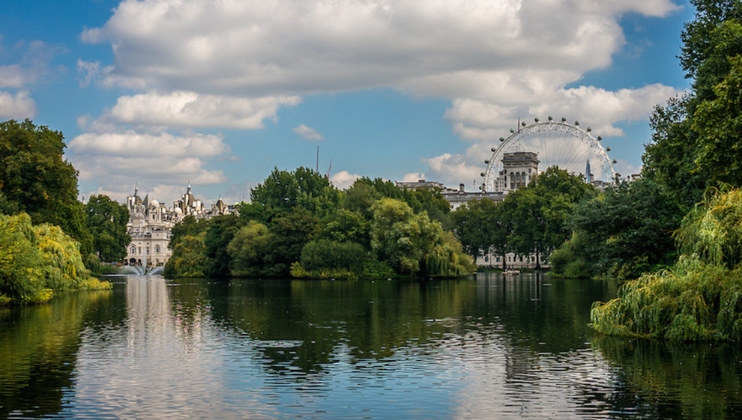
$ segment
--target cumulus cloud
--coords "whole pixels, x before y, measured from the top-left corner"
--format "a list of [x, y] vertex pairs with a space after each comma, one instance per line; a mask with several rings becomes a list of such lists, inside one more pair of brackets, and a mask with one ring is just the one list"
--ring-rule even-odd
[[[590, 86], [571, 87], [588, 71], [609, 67], [614, 54], [627, 44], [619, 20], [627, 12], [662, 18], [680, 7], [671, 0], [380, 0], [344, 2], [278, 0], [267, 2], [244, 2], [237, 0], [124, 0], [103, 27], [87, 29], [81, 34], [84, 42], [113, 44], [114, 63], [78, 61], [81, 84], [134, 89], [144, 93], [121, 97], [113, 108], [98, 118], [82, 118], [80, 124], [95, 133], [118, 132], [122, 125], [149, 132], [173, 128], [223, 127], [248, 129], [261, 128], [264, 120], [276, 118], [278, 108], [298, 104], [302, 95], [383, 87], [390, 87], [410, 94], [451, 99], [451, 106], [444, 115], [459, 138], [472, 143], [464, 153], [424, 158], [430, 169], [421, 175], [456, 185], [477, 177], [492, 142], [513, 127], [518, 119], [552, 116], [584, 121], [603, 137], [624, 135], [619, 123], [645, 119], [654, 105], [679, 92], [672, 87], [657, 85], [612, 91]], [[293, 131], [307, 139], [322, 140], [321, 134], [302, 124]]]
[[356, 174], [352, 174], [345, 170], [333, 174], [330, 178], [331, 183], [337, 188], [344, 190], [348, 188], [357, 180], [361, 178], [361, 176]]
[[324, 140], [324, 137], [314, 129], [311, 128], [303, 124], [302, 124], [292, 129], [292, 131], [305, 139], [319, 141]]
[[[588, 70], [608, 66], [613, 53], [625, 42], [617, 18], [624, 13], [632, 12], [663, 17], [679, 7], [669, 0], [603, 1], [505, 0], [494, 3], [486, 0], [372, 0], [361, 2], [292, 1], [288, 0], [254, 3], [236, 1], [128, 0], [121, 3], [104, 27], [84, 30], [81, 38], [88, 43], [110, 42], [115, 44], [116, 65], [105, 78], [140, 81], [151, 89], [171, 90], [191, 90], [207, 93], [259, 96], [280, 92], [296, 94], [357, 89], [379, 86], [412, 87], [423, 90], [456, 90], [446, 82], [448, 75], [471, 71], [510, 71], [527, 69], [581, 74]], [[463, 83], [460, 79], [453, 77], [451, 83]]]
[[245, 98], [199, 94], [195, 92], [178, 91], [169, 93], [150, 92], [136, 95], [119, 97], [115, 106], [93, 123], [91, 127], [108, 127], [112, 125], [124, 125], [144, 127], [179, 128], [189, 128], [212, 127], [240, 129], [257, 129], [265, 127], [262, 122], [266, 119], [275, 119], [279, 106], [294, 106], [302, 100], [296, 96], [279, 96], [255, 98]]
[[0, 118], [24, 119], [34, 117], [36, 113], [36, 105], [34, 100], [30, 97], [30, 93], [26, 91], [17, 92], [15, 95], [8, 92], [0, 91]]
[[465, 139], [478, 140], [494, 140], [507, 133], [508, 129], [515, 126], [519, 118], [531, 120], [536, 117], [543, 119], [550, 115], [556, 118], [567, 117], [570, 121], [581, 120], [590, 124], [595, 132], [603, 136], [624, 136], [623, 130], [615, 126], [616, 122], [636, 121], [647, 118], [655, 104], [661, 103], [682, 92], [677, 89], [659, 84], [654, 84], [637, 89], [624, 89], [613, 91], [592, 87], [582, 87], [570, 89], [544, 90], [540, 101], [530, 98], [525, 98], [506, 105], [499, 103], [481, 100], [465, 99], [454, 100], [451, 107], [445, 112], [445, 118], [451, 122], [456, 133]]
[[207, 159], [230, 152], [230, 149], [220, 136], [187, 133], [179, 136], [163, 133], [155, 135], [143, 134], [130, 131], [122, 133], [85, 133], [74, 138], [69, 144], [69, 148], [72, 153], [70, 159], [79, 171], [81, 180], [96, 180], [106, 191], [118, 191], [117, 196], [124, 192], [128, 193], [133, 179], [145, 185], [175, 188], [185, 184], [189, 179], [195, 185], [219, 184], [228, 180], [221, 170], [206, 170]]

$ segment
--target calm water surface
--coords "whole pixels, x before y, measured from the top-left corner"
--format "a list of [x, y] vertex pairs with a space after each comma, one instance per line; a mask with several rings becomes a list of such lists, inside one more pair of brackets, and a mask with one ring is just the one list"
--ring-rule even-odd
[[127, 418], [374, 419], [521, 419], [686, 418], [733, 419], [742, 417], [742, 352], [739, 345], [672, 344], [601, 337], [587, 328], [592, 301], [614, 298], [617, 285], [611, 282], [552, 280], [530, 274], [504, 280], [499, 274], [479, 274], [474, 279], [426, 282], [369, 282], [209, 280], [168, 281], [160, 277], [114, 277], [113, 291], [68, 293], [57, 297], [48, 305], [0, 310], [0, 417]]

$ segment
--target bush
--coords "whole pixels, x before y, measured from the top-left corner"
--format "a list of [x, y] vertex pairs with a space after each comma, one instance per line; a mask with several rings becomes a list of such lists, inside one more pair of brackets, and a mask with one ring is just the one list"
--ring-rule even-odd
[[83, 263], [79, 250], [79, 243], [63, 232], [59, 227], [46, 224], [35, 226], [31, 225], [31, 217], [24, 213], [14, 216], [0, 216], [0, 295], [4, 296], [1, 300], [8, 303], [7, 299], [14, 303], [42, 303], [48, 301], [53, 295], [54, 290], [90, 289], [108, 288], [111, 284], [93, 279]]
[[337, 242], [326, 240], [318, 240], [307, 243], [302, 249], [300, 263], [292, 265], [291, 272], [292, 276], [297, 277], [320, 278], [335, 278], [354, 279], [359, 277], [363, 272], [364, 262], [368, 259], [367, 254], [362, 245], [352, 242]]
[[203, 238], [206, 234], [202, 233], [197, 236], [192, 236], [188, 235], [182, 238], [175, 247], [172, 255], [165, 266], [162, 274], [167, 278], [176, 278], [180, 277], [191, 278], [204, 276], [206, 267], [207, 260], [205, 254], [206, 251]]

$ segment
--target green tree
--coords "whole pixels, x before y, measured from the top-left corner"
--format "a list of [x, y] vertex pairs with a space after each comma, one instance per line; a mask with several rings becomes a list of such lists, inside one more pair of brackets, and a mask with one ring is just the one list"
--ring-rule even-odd
[[182, 236], [181, 238], [173, 248], [173, 253], [166, 264], [163, 273], [166, 278], [197, 278], [205, 276], [208, 264], [206, 256], [206, 248], [204, 242], [205, 233], [201, 233], [195, 236], [189, 235]]
[[269, 208], [274, 208], [286, 212], [296, 207], [302, 208], [319, 217], [332, 213], [340, 206], [341, 192], [331, 185], [329, 179], [310, 169], [301, 167], [292, 172], [280, 171], [275, 168], [264, 182], [251, 190], [251, 201]]
[[472, 200], [453, 211], [450, 216], [453, 229], [465, 252], [475, 258], [487, 252], [493, 247], [502, 258], [503, 270], [507, 270], [505, 254], [509, 253], [508, 239], [512, 233], [512, 223], [503, 213], [504, 205], [486, 198], [479, 200]]
[[373, 220], [373, 214], [371, 208], [375, 202], [384, 196], [374, 187], [374, 183], [367, 178], [361, 178], [345, 191], [342, 204], [344, 209], [361, 214], [366, 220]]
[[595, 193], [593, 187], [585, 182], [582, 176], [576, 176], [554, 166], [541, 173], [526, 187], [510, 193], [502, 203], [501, 216], [510, 222], [513, 230], [508, 238], [508, 248], [520, 256], [527, 256], [535, 252], [538, 267], [539, 255], [548, 255], [571, 236], [571, 231], [567, 223], [576, 204]]
[[0, 122], [0, 191], [8, 202], [30, 215], [34, 224], [49, 223], [59, 226], [68, 234], [81, 243], [81, 252], [86, 255], [92, 252], [93, 239], [85, 224], [84, 205], [78, 201], [77, 172], [69, 162], [63, 160], [65, 145], [63, 136], [61, 132], [51, 130], [44, 126], [36, 126], [29, 120], [20, 123], [14, 120]]
[[167, 247], [174, 251], [176, 245], [186, 236], [196, 236], [207, 231], [210, 221], [207, 219], [201, 219], [197, 220], [193, 215], [188, 215], [173, 226], [170, 233], [170, 240]]
[[297, 277], [320, 278], [324, 279], [333, 278], [356, 279], [363, 273], [364, 264], [368, 258], [365, 250], [360, 244], [352, 242], [339, 242], [320, 239], [309, 242], [303, 247], [299, 263], [292, 264], [291, 274]]
[[304, 245], [313, 239], [315, 234], [319, 228], [319, 220], [305, 209], [296, 208], [290, 212], [275, 219], [273, 224], [270, 228], [271, 234], [267, 248], [269, 250], [265, 258], [265, 275], [275, 277], [289, 277], [292, 263], [299, 261]]
[[50, 299], [55, 291], [62, 290], [110, 288], [110, 284], [91, 277], [83, 262], [80, 252], [80, 244], [56, 226], [47, 224], [32, 225], [30, 216], [24, 213], [14, 216], [0, 215], [0, 304], [10, 301], [21, 304], [28, 303], [41, 303]]
[[673, 195], [667, 192], [665, 188], [650, 179], [641, 179], [630, 183], [623, 183], [607, 189], [604, 194], [578, 206], [571, 222], [571, 227], [579, 238], [579, 242], [570, 244], [576, 255], [583, 261], [589, 261], [594, 275], [607, 275], [620, 278], [634, 278], [644, 272], [651, 271], [672, 264], [677, 257], [675, 244], [672, 235], [682, 219], [683, 209]]
[[430, 220], [425, 212], [417, 214], [404, 202], [389, 198], [384, 198], [372, 206], [374, 217], [371, 228], [372, 247], [379, 260], [389, 262], [395, 270], [401, 274], [412, 275], [418, 274], [423, 257], [437, 245], [441, 244], [442, 229], [439, 222]]
[[[699, 173], [705, 173], [712, 185], [729, 184], [735, 186], [740, 186], [742, 179], [742, 92], [740, 88], [742, 81], [742, 56], [736, 56], [728, 60], [731, 65], [731, 70], [721, 83], [714, 87], [716, 98], [702, 103], [698, 106], [693, 123], [693, 128], [699, 135], [696, 161]], [[738, 25], [740, 29], [740, 39], [742, 39], [742, 26]]]
[[104, 262], [120, 262], [127, 256], [127, 247], [131, 240], [126, 228], [129, 218], [129, 212], [126, 205], [117, 203], [104, 195], [91, 195], [85, 207], [86, 211], [86, 225], [93, 237], [93, 249]]
[[340, 209], [325, 221], [325, 226], [319, 234], [319, 237], [331, 240], [337, 242], [345, 242], [350, 241], [360, 244], [366, 249], [370, 251], [371, 247], [370, 222], [357, 212], [344, 209]]
[[696, 158], [698, 149], [698, 134], [692, 128], [693, 121], [689, 116], [688, 112], [690, 97], [686, 96], [682, 98], [671, 98], [665, 106], [656, 106], [650, 118], [650, 127], [652, 131], [652, 141], [645, 146], [645, 151], [642, 157], [643, 165], [642, 173], [644, 177], [650, 179], [667, 188], [668, 192], [677, 197], [681, 205], [689, 209], [701, 200], [707, 183], [707, 174], [697, 170]]
[[227, 247], [227, 250], [231, 258], [231, 264], [230, 266], [232, 275], [240, 277], [257, 277], [265, 274], [265, 257], [269, 252], [269, 248], [271, 241], [271, 234], [267, 226], [257, 221], [250, 221], [247, 226], [243, 226], [235, 233], [234, 237]]
[[210, 219], [204, 239], [204, 243], [207, 261], [207, 266], [205, 274], [209, 277], [228, 277], [230, 274], [230, 255], [227, 248], [239, 228], [239, 218], [231, 214], [229, 215], [221, 215]]

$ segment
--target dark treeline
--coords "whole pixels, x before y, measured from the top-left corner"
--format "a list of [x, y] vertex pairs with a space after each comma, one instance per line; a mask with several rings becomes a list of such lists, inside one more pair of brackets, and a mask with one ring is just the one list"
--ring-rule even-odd
[[97, 288], [107, 287], [107, 283], [101, 283], [90, 276], [99, 272], [101, 260], [111, 262], [122, 260], [126, 254], [126, 247], [130, 240], [125, 228], [129, 218], [128, 209], [104, 196], [91, 196], [88, 205], [78, 201], [77, 170], [63, 158], [65, 146], [63, 134], [43, 126], [37, 126], [28, 120], [21, 122], [10, 120], [0, 123], [0, 304], [15, 303], [40, 303], [51, 298], [54, 290]]
[[187, 217], [172, 229], [170, 244], [173, 254], [165, 268], [166, 277], [238, 277], [370, 279], [415, 276], [428, 277], [448, 277], [464, 275], [474, 271], [473, 260], [464, 253], [458, 240], [448, 230], [449, 205], [438, 191], [401, 189], [389, 181], [364, 178], [357, 180], [346, 192], [333, 187], [327, 178], [312, 170], [301, 167], [293, 171], [273, 170], [263, 183], [251, 190], [251, 201], [238, 206], [239, 215], [226, 215], [204, 220]]

